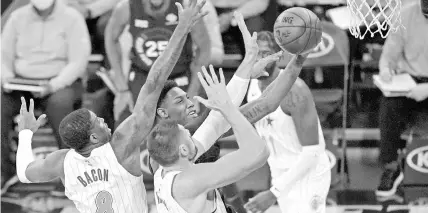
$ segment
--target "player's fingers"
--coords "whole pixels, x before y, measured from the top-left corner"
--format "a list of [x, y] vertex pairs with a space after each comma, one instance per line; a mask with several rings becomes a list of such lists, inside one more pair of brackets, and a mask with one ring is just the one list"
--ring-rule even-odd
[[200, 19], [207, 15], [208, 15], [209, 11], [204, 11], [200, 13], [199, 13], [197, 17], [197, 19]]
[[180, 3], [176, 2], [175, 4], [177, 7], [179, 15], [180, 14], [182, 13], [183, 9], [183, 7]]
[[186, 8], [184, 9], [189, 8], [190, 4], [189, 0], [183, 0], [182, 3], [183, 8]]
[[257, 41], [257, 32], [253, 32], [253, 33], [252, 37], [253, 41]]
[[[202, 11], [201, 10], [206, 3], [206, 0], [203, 0], [203, 1], [197, 4], [197, 7], [198, 11]], [[196, 0], [195, 2], [197, 2]]]
[[240, 30], [244, 38], [246, 38], [246, 36], [250, 36], [250, 34], [248, 30], [242, 15], [240, 12], [235, 11], [234, 14], [235, 21], [237, 22], [238, 27]]
[[27, 110], [26, 101], [24, 97], [21, 97], [21, 107], [20, 112], [21, 114], [25, 112], [27, 112]]
[[190, 8], [194, 8], [197, 4], [197, 0], [190, 0]]
[[220, 83], [224, 84], [225, 86], [225, 80], [224, 73], [222, 68], [220, 68], [219, 71], [220, 79]]
[[214, 68], [212, 64], [211, 65], [210, 63], [209, 68], [212, 78], [213, 82], [216, 84], [220, 83], [219, 82], [218, 78], [215, 72]]
[[29, 112], [30, 114], [34, 114], [34, 101], [31, 97], [30, 101]]
[[212, 79], [208, 73], [208, 72], [205, 67], [202, 67], [202, 71], [204, 75], [206, 81], [209, 86], [211, 86], [213, 84], [213, 80]]
[[201, 103], [207, 107], [209, 107], [208, 100], [205, 99], [199, 96], [194, 96], [194, 98], [197, 102]]
[[37, 121], [39, 124], [39, 125], [45, 120], [46, 116], [46, 114], [42, 114], [42, 115], [38, 117]]
[[269, 73], [265, 71], [263, 71], [261, 75], [261, 76], [268, 77], [269, 75]]
[[201, 73], [202, 72], [198, 72], [198, 74], [197, 72], [198, 78], [201, 83], [201, 84], [206, 92], [208, 91], [209, 87], [207, 84], [207, 83], [203, 77]]

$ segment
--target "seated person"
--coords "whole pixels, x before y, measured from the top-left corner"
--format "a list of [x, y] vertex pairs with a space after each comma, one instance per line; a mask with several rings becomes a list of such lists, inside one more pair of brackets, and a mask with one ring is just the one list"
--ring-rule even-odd
[[111, 15], [113, 9], [120, 0], [63, 0], [68, 5], [74, 8], [80, 12], [86, 20], [87, 25], [90, 33], [93, 38], [93, 51], [99, 53], [104, 54], [104, 32], [108, 21]]
[[408, 125], [413, 119], [414, 112], [424, 109], [428, 109], [428, 42], [426, 42], [426, 36], [428, 32], [428, 0], [419, 0], [404, 7], [401, 13], [403, 26], [407, 29], [390, 34], [386, 40], [381, 57], [379, 65], [380, 75], [383, 81], [387, 82], [391, 81], [392, 75], [402, 72], [408, 73], [414, 78], [418, 85], [408, 93], [407, 97], [398, 97], [390, 98], [382, 97], [380, 107], [380, 115], [379, 126], [381, 135], [380, 152], [380, 160], [385, 166], [384, 174], [382, 175], [380, 184], [376, 192], [377, 196], [389, 196], [394, 195], [398, 186], [403, 179], [403, 174], [397, 161], [398, 156], [397, 151], [405, 147], [405, 141], [400, 139], [400, 135], [404, 132]]
[[59, 148], [65, 148], [58, 134], [59, 123], [66, 115], [73, 111], [76, 104], [80, 101], [83, 89], [82, 83], [79, 79], [85, 72], [91, 48], [88, 31], [84, 20], [78, 12], [62, 3], [61, 0], [30, 0], [32, 2], [14, 11], [7, 22], [2, 33], [2, 50], [1, 82], [2, 86], [12, 78], [17, 78], [48, 80], [48, 84], [44, 85], [45, 92], [34, 94], [28, 92], [12, 91], [2, 91], [1, 102], [1, 140], [2, 182], [14, 174], [14, 170], [9, 158], [10, 151], [8, 133], [12, 128], [13, 117], [19, 113], [20, 97], [35, 98], [45, 109], [49, 121], [54, 131]]
[[[223, 39], [223, 43], [226, 43], [225, 47], [231, 47], [224, 50], [229, 54], [238, 54], [245, 55], [245, 50], [243, 41], [235, 20], [233, 19], [233, 15], [234, 11], [240, 12], [243, 16], [250, 33], [257, 32], [262, 30], [265, 23], [265, 21], [260, 15], [268, 8], [269, 4], [269, 0], [211, 0], [212, 4], [214, 5], [217, 10], [219, 16], [220, 30], [222, 34]], [[237, 44], [238, 46], [239, 52], [236, 52], [235, 48], [236, 46], [229, 44]]]

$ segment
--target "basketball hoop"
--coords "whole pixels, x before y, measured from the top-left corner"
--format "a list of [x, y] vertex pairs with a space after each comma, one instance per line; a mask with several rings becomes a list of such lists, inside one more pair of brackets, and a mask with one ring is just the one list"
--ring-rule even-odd
[[[351, 14], [351, 22], [349, 28], [352, 35], [356, 38], [364, 39], [367, 33], [371, 33], [370, 34], [372, 38], [376, 33], [380, 34], [382, 38], [386, 38], [391, 31], [396, 32], [400, 27], [404, 28], [401, 23], [401, 16], [400, 14], [402, 6], [401, 0], [347, 0], [347, 6]], [[360, 27], [366, 25], [366, 29], [361, 29]]]

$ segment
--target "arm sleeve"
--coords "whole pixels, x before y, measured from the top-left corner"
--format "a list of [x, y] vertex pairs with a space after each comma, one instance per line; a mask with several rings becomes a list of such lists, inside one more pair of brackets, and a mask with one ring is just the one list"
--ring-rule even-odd
[[32, 141], [33, 132], [28, 129], [26, 129], [19, 132], [19, 140], [16, 158], [16, 163], [17, 175], [19, 180], [24, 183], [31, 183], [26, 176], [26, 170], [29, 164], [34, 161], [34, 158], [31, 145]]
[[[224, 134], [227, 130], [231, 128], [230, 124], [226, 120], [221, 114], [222, 113], [212, 110], [205, 121], [202, 124], [196, 131], [192, 137], [201, 143], [205, 150], [204, 151], [208, 150], [222, 134]], [[243, 99], [247, 89], [249, 83], [249, 79], [244, 79], [234, 75], [230, 81], [227, 86], [227, 90], [229, 94], [234, 105], [239, 106], [241, 105]]]

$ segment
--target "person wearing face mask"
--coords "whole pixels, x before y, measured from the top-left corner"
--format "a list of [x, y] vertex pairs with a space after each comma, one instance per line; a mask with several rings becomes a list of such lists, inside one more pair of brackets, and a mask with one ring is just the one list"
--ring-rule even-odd
[[379, 122], [381, 135], [380, 152], [380, 159], [383, 164], [385, 169], [381, 179], [380, 184], [376, 192], [377, 196], [390, 196], [394, 194], [398, 186], [402, 181], [404, 177], [397, 160], [397, 151], [405, 147], [405, 141], [401, 140], [400, 136], [406, 128], [407, 124], [414, 119], [414, 112], [428, 108], [428, 40], [426, 39], [428, 34], [428, 0], [420, 0], [409, 4], [404, 7], [401, 13], [402, 23], [406, 30], [400, 30], [396, 33], [391, 33], [386, 40], [379, 64], [380, 74], [383, 81], [390, 82], [393, 75], [400, 73], [409, 73], [418, 84], [407, 95], [407, 97], [382, 97], [380, 107], [380, 118]]
[[58, 133], [58, 129], [60, 122], [64, 117], [75, 109], [81, 101], [83, 87], [80, 78], [84, 75], [91, 50], [91, 46], [88, 31], [83, 17], [74, 9], [65, 5], [61, 0], [31, 0], [30, 3], [14, 11], [9, 18], [3, 29], [2, 36], [1, 87], [12, 79], [17, 78], [43, 81], [43, 92], [36, 93], [17, 91], [8, 91], [2, 90], [1, 101], [1, 130], [2, 184], [14, 174], [13, 164], [10, 159], [9, 132], [12, 128], [13, 117], [19, 113], [20, 97], [33, 98], [47, 113], [48, 121], [53, 130], [60, 149], [65, 147]]

